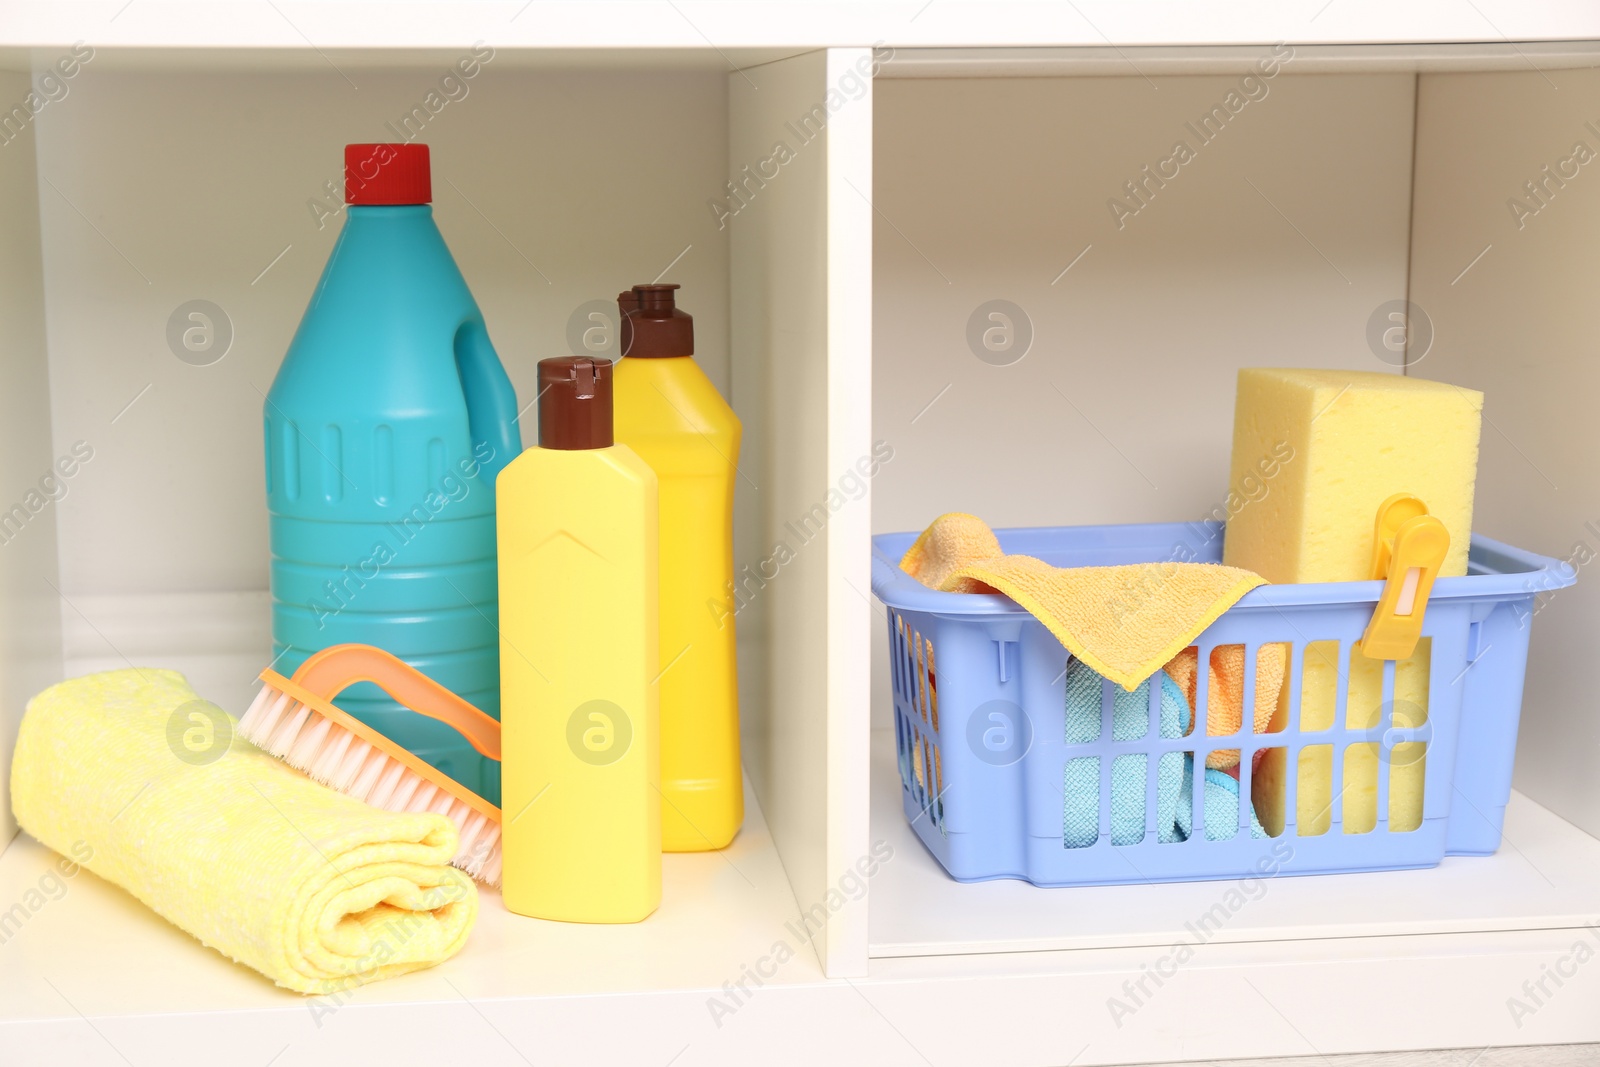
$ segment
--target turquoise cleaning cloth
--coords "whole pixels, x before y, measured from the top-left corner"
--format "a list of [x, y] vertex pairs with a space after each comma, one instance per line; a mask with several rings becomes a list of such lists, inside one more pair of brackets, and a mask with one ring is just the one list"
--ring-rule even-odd
[[[1093, 845], [1099, 838], [1100, 756], [1069, 759], [1064, 770], [1063, 846], [1076, 849]], [[1193, 756], [1182, 752], [1167, 752], [1160, 756], [1157, 769], [1156, 839], [1164, 844], [1188, 840], [1192, 829]], [[1113, 845], [1132, 845], [1144, 839], [1147, 754], [1123, 753], [1112, 762], [1110, 828]], [[1099, 740], [1102, 714], [1103, 677], [1074, 657], [1068, 665], [1065, 689], [1065, 741], [1069, 744], [1091, 743]], [[1237, 832], [1240, 798], [1238, 781], [1218, 769], [1207, 769], [1205, 776], [1205, 827], [1208, 840], [1232, 839]], [[1112, 739], [1118, 741], [1136, 741], [1148, 735], [1151, 678], [1131, 692], [1112, 684]], [[1192, 716], [1183, 693], [1164, 670], [1155, 675], [1161, 687], [1159, 725], [1161, 738], [1184, 737]], [[1251, 837], [1268, 837], [1251, 809]]]

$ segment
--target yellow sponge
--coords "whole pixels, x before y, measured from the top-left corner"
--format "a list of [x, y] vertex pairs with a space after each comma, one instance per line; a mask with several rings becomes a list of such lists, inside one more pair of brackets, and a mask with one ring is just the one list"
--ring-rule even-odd
[[[1452, 541], [1440, 575], [1466, 574], [1483, 394], [1443, 383], [1386, 373], [1248, 368], [1239, 373], [1229, 497], [1240, 501], [1228, 522], [1223, 560], [1279, 583], [1351, 581], [1369, 579], [1374, 520], [1379, 505], [1393, 493], [1406, 492], [1421, 498], [1447, 528]], [[1342, 792], [1344, 833], [1361, 833], [1375, 829], [1377, 776], [1389, 773], [1389, 830], [1405, 831], [1421, 825], [1426, 746], [1417, 742], [1396, 746], [1389, 769], [1380, 767], [1376, 745], [1358, 742], [1345, 750]], [[1284, 775], [1297, 775], [1297, 833], [1326, 833], [1331, 824], [1333, 746], [1313, 743], [1301, 750], [1298, 767], [1291, 770], [1275, 752], [1258, 772], [1253, 793], [1264, 825], [1281, 827]], [[1301, 730], [1328, 730], [1334, 726], [1340, 655], [1337, 643], [1320, 641], [1305, 646], [1299, 723]], [[1351, 652], [1345, 726], [1371, 729], [1381, 721], [1383, 663]], [[1426, 718], [1430, 648], [1425, 639], [1411, 658], [1396, 665], [1394, 725], [1419, 727]]]
[[[1357, 742], [1345, 748], [1342, 790], [1342, 816], [1344, 833], [1366, 833], [1376, 827], [1378, 775], [1389, 775], [1389, 828], [1391, 832], [1414, 830], [1421, 826], [1426, 744], [1410, 741], [1394, 746], [1389, 767], [1381, 766], [1377, 743]], [[1319, 835], [1331, 828], [1333, 744], [1318, 745], [1312, 740], [1301, 752], [1298, 773], [1297, 823], [1299, 836]], [[1315, 642], [1306, 646], [1303, 663], [1301, 715], [1301, 730], [1328, 730], [1334, 726], [1339, 665], [1337, 642]], [[1396, 664], [1393, 725], [1398, 728], [1417, 728], [1426, 722], [1431, 640], [1423, 638], [1412, 657]], [[1367, 730], [1381, 724], [1383, 661], [1366, 658], [1358, 649], [1351, 652], [1345, 722], [1346, 728]]]
[[[1342, 832], [1358, 834], [1376, 829], [1378, 775], [1389, 776], [1389, 832], [1413, 831], [1421, 826], [1426, 763], [1426, 743], [1404, 741], [1393, 748], [1387, 768], [1380, 759], [1377, 744], [1358, 741], [1345, 747], [1342, 779]], [[1292, 770], [1297, 780], [1296, 835], [1317, 837], [1332, 828], [1333, 742], [1318, 744], [1314, 735], [1300, 751], [1298, 766]], [[1305, 731], [1330, 731], [1335, 723], [1339, 653], [1337, 641], [1316, 641], [1304, 646], [1299, 728]], [[1396, 664], [1393, 725], [1402, 728], [1421, 727], [1427, 720], [1427, 698], [1430, 670], [1430, 639], [1423, 637], [1412, 657]], [[1348, 729], [1373, 729], [1381, 723], [1383, 663], [1352, 650], [1345, 717]], [[1275, 837], [1284, 831], [1288, 752], [1282, 748], [1267, 749], [1252, 778], [1252, 799], [1262, 825]], [[1281, 731], [1288, 722], [1287, 676], [1269, 732]]]
[[[1391, 373], [1254, 368], [1239, 371], [1229, 496], [1242, 502], [1227, 522], [1224, 563], [1252, 571], [1275, 583], [1366, 580], [1377, 508], [1391, 494], [1405, 492], [1418, 496], [1445, 525], [1452, 541], [1440, 576], [1465, 575], [1474, 491], [1483, 395], [1475, 390]], [[1264, 481], [1265, 464], [1270, 464], [1274, 476]]]

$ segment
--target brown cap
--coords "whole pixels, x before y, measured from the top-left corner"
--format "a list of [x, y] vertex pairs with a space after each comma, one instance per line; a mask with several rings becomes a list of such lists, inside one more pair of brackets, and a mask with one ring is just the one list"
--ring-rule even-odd
[[693, 319], [689, 314], [676, 308], [674, 293], [680, 287], [672, 282], [633, 286], [632, 290], [619, 294], [618, 302], [621, 313], [620, 336], [620, 352], [623, 357], [640, 358], [689, 356], [693, 354]]
[[538, 364], [538, 442], [540, 447], [561, 450], [583, 450], [609, 447], [614, 444], [612, 373], [612, 361], [584, 356], [570, 356], [541, 360]]

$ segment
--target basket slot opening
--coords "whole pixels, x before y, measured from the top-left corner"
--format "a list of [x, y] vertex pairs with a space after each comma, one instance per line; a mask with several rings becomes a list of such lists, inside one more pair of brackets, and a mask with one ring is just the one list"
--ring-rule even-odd
[[897, 613], [894, 618], [894, 624], [891, 630], [893, 672], [898, 692], [902, 699], [908, 703], [913, 698], [910, 682], [912, 674], [908, 660], [909, 650], [906, 633], [908, 625], [903, 616]]
[[1332, 766], [1333, 747], [1330, 743], [1304, 746], [1300, 751], [1297, 763], [1298, 799], [1296, 827], [1298, 836], [1312, 837], [1324, 835], [1330, 830]]
[[[1144, 801], [1150, 776], [1147, 773], [1148, 757], [1142, 753], [1124, 753], [1116, 756], [1111, 764], [1110, 774], [1105, 784], [1108, 795], [1102, 798], [1102, 808], [1106, 813], [1109, 833], [1113, 846], [1125, 846], [1139, 844], [1145, 839], [1149, 821]], [[1112, 810], [1111, 804], [1126, 804], [1127, 810]]]
[[1099, 814], [1101, 806], [1097, 801], [1092, 807], [1081, 802], [1087, 796], [1099, 797], [1100, 759], [1097, 755], [1071, 758], [1066, 762], [1063, 772], [1063, 847], [1069, 849], [1086, 848], [1096, 843], [1101, 831]]
[[1345, 747], [1343, 783], [1340, 793], [1345, 813], [1341, 828], [1345, 834], [1367, 834], [1377, 829], [1379, 804], [1377, 797], [1379, 790], [1379, 745], [1371, 742], [1356, 742]]
[[1391, 833], [1413, 832], [1422, 826], [1423, 800], [1426, 777], [1427, 742], [1410, 741], [1396, 744], [1389, 753], [1388, 800], [1385, 809], [1388, 814], [1388, 828]]
[[898, 622], [896, 613], [888, 611], [888, 641], [889, 671], [892, 696], [898, 699], [901, 695], [899, 668], [900, 651], [897, 638]]
[[906, 760], [907, 746], [905, 736], [905, 729], [900, 712], [897, 708], [893, 716], [895, 731], [896, 754], [897, 766], [903, 786], [908, 785], [908, 777], [906, 773]]
[[919, 753], [921, 760], [922, 773], [923, 801], [925, 807], [930, 806], [934, 792], [933, 777], [933, 762], [930, 748], [925, 735], [919, 738]]
[[902, 623], [902, 652], [901, 656], [908, 713], [915, 719], [917, 692], [916, 686], [917, 668], [915, 660], [912, 628], [908, 619]]
[[906, 621], [898, 613], [895, 617], [895, 625], [893, 633], [894, 645], [893, 666], [899, 693], [902, 699], [909, 701], [910, 697], [909, 681], [910, 677], [909, 666], [907, 662], [907, 646], [905, 636]]
[[1275, 837], [1283, 836], [1292, 814], [1292, 775], [1288, 774], [1288, 749], [1284, 747], [1272, 747], [1260, 751], [1256, 757], [1248, 760], [1241, 768], [1241, 793], [1250, 796], [1258, 819], [1269, 836]]
[[936, 746], [920, 733], [914, 733], [911, 744], [911, 759], [914, 782], [911, 788], [913, 797], [934, 826], [943, 831], [942, 778], [942, 763]]
[[1171, 798], [1166, 809], [1158, 814], [1157, 839], [1160, 843], [1175, 844], [1194, 839], [1193, 832], [1185, 834], [1185, 828], [1193, 828], [1192, 809], [1186, 814], [1182, 809], [1189, 803], [1192, 787], [1194, 760], [1203, 757], [1192, 751], [1174, 751], [1163, 753], [1158, 762], [1157, 777], [1161, 786], [1168, 790]]
[[922, 653], [923, 645], [922, 634], [913, 629], [910, 633], [910, 645], [915, 656], [915, 702], [917, 706], [917, 714], [925, 724], [928, 719], [928, 667]]
[[914, 735], [912, 745], [912, 762], [914, 777], [914, 794], [917, 800], [925, 806], [926, 800], [926, 780], [923, 757], [923, 748], [920, 738]]
[[[1241, 829], [1249, 836], [1250, 810], [1241, 800], [1244, 790], [1233, 791], [1220, 784], [1214, 786], [1206, 780], [1218, 776], [1227, 777], [1226, 772], [1218, 770], [1205, 770], [1198, 772], [1202, 777], [1196, 784], [1196, 791], [1201, 802], [1200, 810], [1211, 816], [1204, 824], [1204, 836], [1207, 841], [1232, 840], [1239, 836]], [[1214, 808], [1207, 813], [1206, 808]], [[1190, 836], [1198, 836], [1198, 831]]]
[[1065, 719], [1063, 740], [1067, 745], [1096, 743], [1102, 735], [1102, 726], [1110, 715], [1111, 685], [1110, 681], [1103, 681], [1101, 692], [1101, 708], [1099, 716], [1084, 714], [1068, 714]]
[[[1280, 734], [1288, 729], [1298, 690], [1299, 646], [1286, 642], [1247, 647], [1241, 732], [1258, 736]], [[1256, 818], [1269, 837], [1282, 836], [1286, 823], [1292, 823], [1292, 776], [1287, 773], [1288, 751], [1280, 746], [1253, 750], [1242, 749], [1237, 765], [1241, 796], [1248, 797]], [[1273, 701], [1269, 718], [1256, 730], [1258, 703], [1264, 696]], [[1260, 685], [1271, 686], [1273, 677], [1278, 677], [1281, 666], [1281, 676], [1276, 693], [1262, 693]], [[1249, 812], [1240, 810], [1241, 831], [1248, 831]], [[1264, 658], [1273, 671], [1264, 682], [1260, 675]]]
[[1335, 722], [1335, 713], [1342, 697], [1341, 688], [1340, 642], [1333, 640], [1318, 640], [1306, 644], [1303, 651], [1301, 685], [1299, 697], [1299, 729], [1303, 732], [1319, 732], [1331, 730]]

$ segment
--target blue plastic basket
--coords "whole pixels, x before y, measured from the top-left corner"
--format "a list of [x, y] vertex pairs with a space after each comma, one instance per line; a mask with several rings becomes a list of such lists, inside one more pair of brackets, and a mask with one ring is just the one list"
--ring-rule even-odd
[[[1106, 681], [1099, 740], [1072, 745], [1065, 740], [1066, 650], [1044, 626], [1006, 596], [932, 592], [899, 569], [898, 561], [917, 535], [906, 533], [874, 537], [873, 591], [887, 607], [897, 755], [905, 815], [918, 836], [952, 876], [962, 882], [1015, 877], [1046, 887], [1418, 868], [1436, 865], [1446, 854], [1490, 854], [1498, 848], [1510, 785], [1534, 597], [1574, 583], [1570, 566], [1474, 535], [1468, 575], [1435, 582], [1422, 634], [1432, 642], [1426, 721], [1410, 728], [1393, 724], [1395, 663], [1384, 663], [1381, 724], [1372, 730], [1346, 727], [1344, 674], [1383, 589], [1382, 581], [1265, 586], [1248, 593], [1197, 638], [1200, 670], [1194, 728], [1183, 738], [1160, 738], [1156, 697], [1144, 738], [1112, 740], [1110, 681]], [[1253, 752], [1284, 748], [1285, 825], [1275, 840], [1252, 839], [1249, 803], [1241, 803], [1235, 833], [1204, 832], [1203, 789], [1193, 790], [1193, 830], [1186, 841], [1157, 841], [1155, 769], [1163, 752], [1193, 753], [1196, 766], [1214, 749], [1240, 749], [1240, 794], [1251, 797]], [[1000, 530], [996, 533], [1006, 553], [1028, 554], [1060, 567], [1185, 560], [1219, 562], [1223, 543], [1220, 523], [1193, 523]], [[1276, 732], [1206, 736], [1204, 671], [1215, 646], [1246, 646], [1244, 730], [1251, 730], [1257, 648], [1276, 641], [1290, 645], [1286, 720]], [[1298, 728], [1305, 646], [1337, 640], [1341, 667], [1332, 729], [1311, 731]], [[1088, 757], [1100, 761], [1100, 838], [1086, 848], [1065, 846], [1063, 776], [1067, 761]], [[1147, 782], [1144, 839], [1114, 846], [1109, 830], [1112, 761], [1129, 753], [1144, 753]], [[1368, 832], [1346, 833], [1338, 792], [1348, 746], [1378, 744], [1377, 825]], [[1331, 745], [1333, 800], [1327, 832], [1303, 837], [1296, 827], [1296, 769], [1303, 747]], [[1389, 829], [1389, 756], [1404, 742], [1425, 743], [1422, 825], [1409, 831]]]

